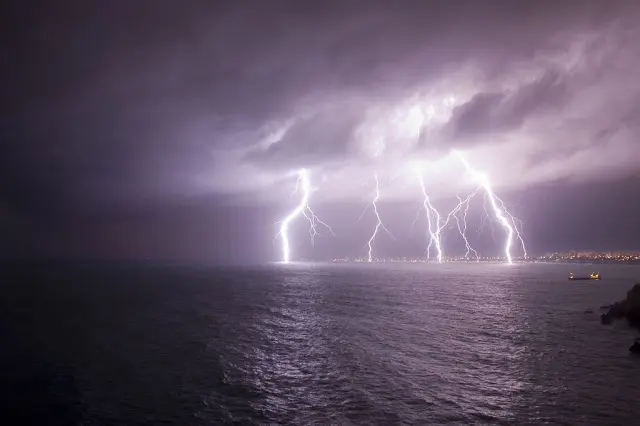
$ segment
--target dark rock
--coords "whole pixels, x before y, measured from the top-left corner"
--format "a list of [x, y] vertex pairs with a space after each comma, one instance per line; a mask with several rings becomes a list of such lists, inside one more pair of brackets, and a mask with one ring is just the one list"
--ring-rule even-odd
[[627, 298], [610, 306], [607, 312], [601, 315], [601, 322], [604, 324], [610, 324], [615, 319], [627, 319], [630, 325], [634, 327], [640, 328], [640, 283], [637, 283], [632, 289], [627, 292]]
[[628, 350], [634, 354], [640, 354], [640, 342], [637, 338], [636, 340], [633, 344]]

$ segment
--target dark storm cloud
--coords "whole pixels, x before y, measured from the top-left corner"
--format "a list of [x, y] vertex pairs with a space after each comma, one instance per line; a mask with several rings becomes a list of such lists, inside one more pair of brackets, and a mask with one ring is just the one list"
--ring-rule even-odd
[[500, 132], [517, 129], [533, 114], [541, 110], [550, 111], [561, 109], [567, 101], [568, 87], [558, 71], [548, 71], [541, 77], [512, 91], [507, 91], [496, 93], [479, 93], [473, 96], [470, 101], [453, 109], [451, 118], [447, 128], [449, 138], [454, 140], [459, 137], [474, 136], [487, 132]]
[[286, 167], [291, 164], [312, 165], [323, 162], [347, 157], [351, 150], [349, 144], [353, 137], [358, 125], [363, 118], [361, 111], [346, 108], [340, 109], [333, 108], [329, 111], [324, 111], [304, 117], [298, 119], [290, 125], [285, 125], [282, 136], [272, 135], [272, 139], [265, 142], [269, 145], [264, 148], [260, 147], [250, 152], [245, 158], [260, 163], [275, 165], [279, 167]]
[[[37, 6], [18, 1], [5, 6], [2, 83], [3, 99], [1, 178], [5, 185], [1, 194], [9, 208], [41, 217], [55, 211], [64, 215], [95, 206], [192, 193], [193, 180], [211, 182], [213, 192], [235, 192], [248, 172], [274, 173], [302, 166], [358, 163], [365, 146], [386, 122], [381, 117], [406, 98], [440, 87], [443, 94], [466, 84], [457, 73], [467, 70], [476, 78], [448, 126], [454, 137], [518, 130], [529, 117], [565, 105], [569, 74], [543, 64], [533, 82], [517, 82], [510, 91], [501, 90], [498, 83], [513, 73], [514, 68], [534, 59], [563, 54], [574, 34], [620, 27], [634, 21], [635, 2], [432, 1], [204, 2], [139, 1], [131, 4], [72, 1]], [[408, 137], [394, 135], [409, 126], [392, 120], [386, 150]], [[293, 123], [278, 139], [265, 144], [265, 128], [276, 128]], [[403, 146], [401, 153], [413, 153], [413, 146]], [[469, 146], [486, 142], [469, 140]]]

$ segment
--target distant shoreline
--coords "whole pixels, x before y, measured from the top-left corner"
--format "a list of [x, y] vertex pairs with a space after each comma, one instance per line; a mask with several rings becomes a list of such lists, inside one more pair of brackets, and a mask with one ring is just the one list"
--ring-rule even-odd
[[[514, 259], [513, 264], [526, 263], [563, 264], [588, 265], [594, 264], [601, 265], [640, 265], [640, 260], [552, 260], [530, 259]], [[367, 260], [347, 259], [336, 259], [328, 261], [334, 263], [438, 263], [434, 260], [429, 261], [422, 259], [411, 260], [389, 259], [378, 259], [371, 262]], [[499, 259], [474, 260], [454, 259], [449, 260], [444, 260], [443, 263], [491, 263], [496, 264], [505, 263], [507, 260]], [[316, 260], [305, 259], [300, 262], [312, 262]], [[322, 262], [322, 260], [317, 261]]]

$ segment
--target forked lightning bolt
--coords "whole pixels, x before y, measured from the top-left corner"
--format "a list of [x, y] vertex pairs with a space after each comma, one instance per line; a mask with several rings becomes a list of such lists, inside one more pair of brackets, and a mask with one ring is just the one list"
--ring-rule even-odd
[[510, 265], [512, 261], [511, 249], [513, 244], [514, 233], [520, 241], [525, 259], [527, 256], [526, 247], [523, 239], [517, 226], [517, 221], [507, 210], [502, 200], [493, 193], [492, 187], [486, 174], [481, 173], [474, 169], [458, 151], [454, 150], [452, 151], [460, 160], [464, 165], [466, 169], [484, 190], [496, 218], [504, 228], [507, 235], [504, 251], [505, 256]]
[[[519, 228], [520, 221], [508, 212], [504, 203], [493, 191], [492, 186], [486, 174], [480, 172], [472, 167], [459, 151], [453, 150], [453, 154], [461, 161], [468, 173], [472, 176], [478, 187], [464, 199], [458, 196], [458, 203], [446, 216], [442, 216], [433, 205], [428, 195], [422, 172], [418, 170], [418, 177], [423, 199], [421, 208], [418, 212], [417, 221], [421, 211], [425, 211], [429, 239], [426, 251], [427, 259], [430, 259], [432, 247], [436, 252], [436, 259], [440, 264], [443, 260], [443, 232], [455, 219], [455, 225], [465, 244], [466, 251], [465, 260], [473, 254], [479, 260], [478, 252], [472, 247], [467, 237], [467, 217], [471, 200], [482, 190], [484, 194], [484, 210], [486, 218], [489, 218], [488, 209], [507, 233], [504, 249], [504, 254], [509, 264], [513, 263], [512, 250], [515, 238], [519, 240], [525, 259], [527, 255], [526, 247]], [[295, 189], [291, 195], [301, 192], [302, 196], [298, 205], [280, 222], [280, 229], [276, 237], [280, 236], [282, 243], [282, 258], [284, 262], [289, 262], [291, 258], [291, 251], [288, 234], [290, 225], [296, 217], [303, 216], [309, 223], [309, 233], [312, 245], [319, 234], [317, 227], [321, 225], [327, 228], [334, 235], [332, 228], [326, 223], [319, 219], [309, 205], [312, 189], [308, 170], [302, 168], [298, 173]], [[379, 232], [382, 228], [391, 238], [394, 238], [381, 219], [377, 204], [380, 198], [380, 186], [378, 176], [374, 173], [375, 189], [373, 200], [365, 209], [360, 216], [359, 221], [367, 210], [371, 207], [376, 219], [376, 224], [372, 234], [367, 243], [368, 251], [368, 261], [373, 262], [373, 246]]]
[[288, 231], [290, 223], [297, 217], [302, 215], [309, 221], [310, 227], [309, 231], [312, 244], [315, 242], [315, 236], [320, 234], [317, 230], [317, 225], [322, 225], [328, 229], [334, 235], [332, 228], [327, 224], [318, 218], [309, 205], [309, 201], [312, 190], [308, 171], [302, 168], [298, 173], [298, 177], [293, 194], [297, 193], [301, 188], [302, 192], [302, 197], [295, 209], [280, 222], [280, 230], [276, 236], [280, 236], [282, 243], [282, 257], [284, 262], [289, 262], [291, 257]]
[[441, 217], [439, 213], [432, 205], [426, 190], [422, 172], [418, 169], [417, 174], [423, 197], [423, 203], [422, 207], [426, 213], [427, 225], [427, 229], [429, 236], [429, 242], [426, 251], [427, 260], [430, 259], [430, 253], [431, 247], [435, 245], [437, 254], [436, 254], [438, 262], [442, 262], [442, 250], [440, 236], [441, 224], [440, 226]]
[[[385, 226], [380, 217], [377, 207], [377, 202], [380, 197], [379, 184], [379, 180], [377, 174], [374, 174], [375, 186], [375, 194], [371, 204], [374, 214], [376, 218], [376, 225], [374, 229], [373, 233], [368, 241], [368, 262], [372, 262], [373, 260], [372, 254], [373, 250], [373, 243], [380, 229], [382, 229], [392, 238], [394, 237], [389, 230]], [[363, 215], [366, 210], [367, 210], [369, 206], [363, 211]]]
[[473, 252], [477, 261], [479, 261], [479, 256], [477, 252], [470, 244], [466, 235], [467, 225], [467, 216], [471, 199], [475, 194], [475, 193], [463, 200], [459, 196], [457, 197], [459, 202], [458, 206], [464, 206], [462, 221], [462, 226], [461, 221], [457, 214], [453, 215], [456, 221], [457, 228], [465, 243], [466, 252], [465, 255], [465, 259], [468, 259], [471, 252]]
[[493, 192], [492, 187], [486, 175], [475, 170], [460, 153], [454, 150], [455, 155], [460, 159], [467, 170], [478, 184], [478, 188], [464, 199], [458, 197], [458, 203], [444, 219], [433, 205], [427, 193], [422, 173], [418, 170], [418, 181], [422, 191], [423, 201], [422, 210], [426, 212], [429, 239], [426, 256], [430, 259], [430, 249], [435, 246], [436, 252], [436, 259], [439, 264], [443, 261], [443, 247], [442, 238], [443, 232], [450, 224], [455, 219], [457, 229], [463, 240], [466, 248], [465, 259], [468, 259], [472, 252], [477, 260], [479, 260], [478, 252], [471, 246], [466, 235], [467, 227], [467, 216], [470, 202], [480, 190], [484, 190], [485, 196], [484, 210], [487, 217], [487, 200], [497, 220], [503, 227], [507, 233], [507, 237], [504, 251], [508, 264], [513, 262], [511, 251], [515, 234], [519, 240], [525, 257], [527, 256], [525, 244], [517, 225], [519, 221], [508, 212], [502, 200]]
[[[429, 249], [432, 244], [436, 244], [438, 254], [437, 259], [438, 263], [442, 263], [443, 259], [442, 238], [442, 232], [450, 223], [453, 218], [456, 222], [458, 231], [462, 237], [465, 243], [466, 251], [465, 258], [468, 258], [470, 252], [474, 253], [477, 259], [479, 259], [477, 251], [471, 247], [466, 234], [467, 224], [466, 219], [470, 202], [480, 190], [479, 188], [465, 198], [464, 200], [458, 197], [458, 203], [443, 220], [437, 211], [429, 201], [424, 188], [424, 184], [421, 180], [421, 185], [423, 189], [423, 194], [425, 198], [425, 209], [432, 211], [432, 215], [436, 217], [436, 223], [435, 232], [429, 227], [430, 241], [427, 251], [427, 258], [429, 258]], [[461, 212], [463, 216], [461, 225], [459, 215]]]
[[[472, 252], [476, 255], [476, 260], [479, 260], [478, 252], [472, 247], [467, 236], [467, 214], [469, 211], [469, 204], [480, 190], [480, 187], [470, 194], [464, 200], [458, 196], [458, 203], [447, 216], [442, 225], [437, 232], [439, 236], [443, 229], [447, 227], [451, 218], [455, 219], [458, 232], [464, 241], [465, 247], [467, 250], [464, 256], [465, 260], [469, 258], [469, 253]], [[460, 219], [457, 215], [462, 212], [462, 226], [460, 223]]]

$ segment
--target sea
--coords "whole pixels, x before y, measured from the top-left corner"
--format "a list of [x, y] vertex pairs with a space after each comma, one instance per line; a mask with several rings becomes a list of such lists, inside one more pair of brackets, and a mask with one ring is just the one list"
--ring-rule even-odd
[[[432, 425], [512, 424], [517, 425], [640, 425], [640, 358], [627, 350], [640, 334], [622, 321], [606, 327], [599, 322], [600, 306], [624, 299], [627, 291], [640, 279], [640, 265], [608, 265], [449, 263], [442, 264], [398, 263], [347, 264], [297, 263], [231, 268], [176, 265], [76, 263], [5, 264], [0, 275], [0, 421], [5, 425]], [[596, 267], [604, 280], [569, 282], [568, 272], [589, 273]]]

